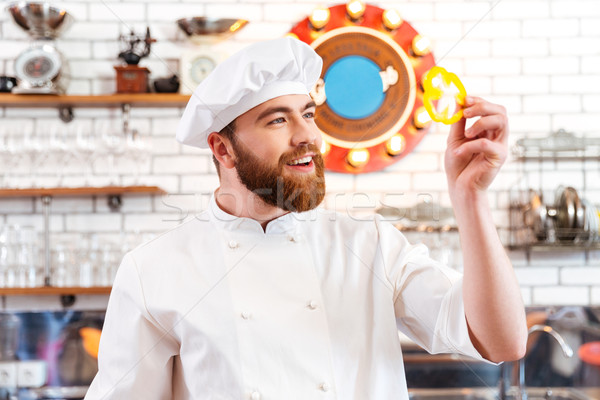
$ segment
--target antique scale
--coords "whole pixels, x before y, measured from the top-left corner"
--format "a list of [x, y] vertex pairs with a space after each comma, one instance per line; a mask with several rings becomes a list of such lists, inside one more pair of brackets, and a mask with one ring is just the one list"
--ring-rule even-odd
[[57, 94], [64, 93], [68, 83], [68, 67], [65, 59], [55, 47], [54, 40], [71, 25], [73, 19], [65, 10], [53, 7], [45, 2], [19, 2], [10, 4], [7, 8], [15, 23], [29, 34], [32, 39], [30, 47], [22, 52], [16, 59], [14, 65], [15, 74], [19, 83], [12, 93], [39, 94]]

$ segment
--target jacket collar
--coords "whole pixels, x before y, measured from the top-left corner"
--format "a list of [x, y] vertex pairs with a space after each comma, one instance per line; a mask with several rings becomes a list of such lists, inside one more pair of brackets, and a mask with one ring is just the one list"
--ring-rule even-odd
[[270, 235], [273, 234], [279, 234], [294, 233], [297, 229], [300, 221], [303, 221], [310, 217], [312, 211], [300, 213], [290, 212], [271, 221], [267, 225], [265, 232], [260, 223], [254, 219], [243, 217], [239, 217], [228, 213], [220, 208], [216, 201], [214, 193], [211, 197], [209, 205], [209, 214], [211, 221], [220, 227], [226, 230], [235, 231], [242, 233], [258, 233]]

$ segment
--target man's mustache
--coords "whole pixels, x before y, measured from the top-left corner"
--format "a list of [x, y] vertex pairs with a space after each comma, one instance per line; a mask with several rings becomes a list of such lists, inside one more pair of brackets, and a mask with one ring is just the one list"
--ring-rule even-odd
[[308, 144], [306, 145], [302, 145], [288, 152], [282, 154], [279, 159], [279, 165], [282, 166], [290, 162], [295, 159], [304, 155], [308, 153], [314, 153], [313, 159], [322, 158], [320, 150], [316, 145], [312, 144]]

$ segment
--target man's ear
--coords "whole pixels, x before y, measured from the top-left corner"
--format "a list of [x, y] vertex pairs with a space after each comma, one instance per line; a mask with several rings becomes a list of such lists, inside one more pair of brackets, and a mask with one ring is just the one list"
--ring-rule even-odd
[[232, 146], [230, 140], [224, 137], [217, 132], [213, 132], [209, 134], [207, 140], [208, 144], [213, 154], [223, 168], [232, 169], [235, 165], [235, 158]]

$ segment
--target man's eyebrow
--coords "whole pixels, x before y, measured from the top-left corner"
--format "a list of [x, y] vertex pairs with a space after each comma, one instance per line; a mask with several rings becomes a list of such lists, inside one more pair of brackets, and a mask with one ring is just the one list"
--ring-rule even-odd
[[304, 110], [311, 108], [316, 107], [316, 105], [315, 101], [312, 101], [308, 102], [305, 106]]
[[[258, 116], [256, 120], [259, 121], [265, 118], [270, 115], [278, 112], [285, 113], [290, 113], [293, 111], [291, 108], [284, 106], [281, 106], [277, 107], [271, 107], [265, 110]], [[313, 101], [309, 101], [305, 106], [303, 111], [310, 108], [315, 107], [316, 107], [316, 103]]]
[[261, 113], [257, 118], [257, 122], [263, 119], [272, 114], [279, 112], [285, 113], [289, 113], [292, 112], [292, 109], [288, 107], [281, 106], [279, 107], [272, 107], [268, 108]]

